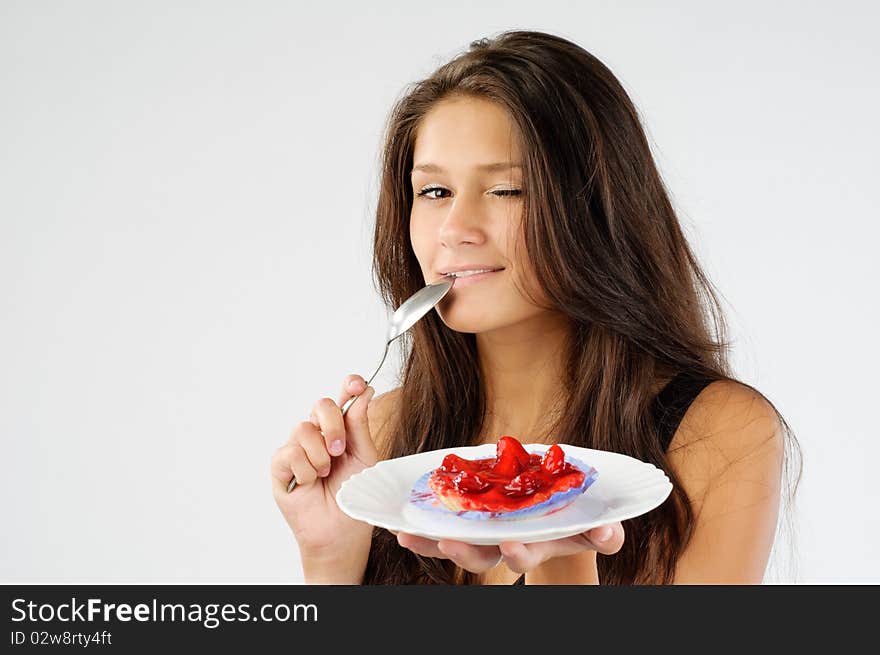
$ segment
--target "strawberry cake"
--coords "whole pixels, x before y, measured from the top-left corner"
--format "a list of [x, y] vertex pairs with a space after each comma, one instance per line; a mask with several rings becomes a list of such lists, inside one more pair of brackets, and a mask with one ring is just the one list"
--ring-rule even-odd
[[471, 460], [452, 454], [446, 455], [440, 466], [427, 473], [418, 480], [411, 494], [411, 501], [422, 508], [442, 511], [471, 519], [514, 519], [547, 515], [565, 507], [586, 491], [599, 474], [595, 469], [565, 455], [558, 443], [551, 446], [542, 454], [529, 453], [518, 440], [511, 436], [502, 436], [497, 443], [495, 457]]

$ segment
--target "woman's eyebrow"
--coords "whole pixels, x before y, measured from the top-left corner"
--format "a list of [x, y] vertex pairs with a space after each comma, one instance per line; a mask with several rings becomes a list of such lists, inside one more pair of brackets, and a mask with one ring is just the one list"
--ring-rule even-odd
[[[474, 167], [477, 170], [492, 172], [507, 170], [514, 168], [523, 169], [520, 164], [508, 162], [496, 162], [494, 163], [478, 165]], [[423, 163], [414, 166], [411, 172], [411, 174], [417, 171], [432, 173], [446, 173], [445, 169], [436, 164], [430, 163]]]

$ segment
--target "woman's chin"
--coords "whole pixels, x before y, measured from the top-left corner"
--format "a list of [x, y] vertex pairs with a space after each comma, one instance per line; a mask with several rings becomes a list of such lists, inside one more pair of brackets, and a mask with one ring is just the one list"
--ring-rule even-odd
[[470, 312], [462, 308], [457, 310], [447, 311], [440, 313], [441, 321], [451, 330], [464, 333], [476, 333], [488, 331], [496, 327], [494, 323], [489, 321], [486, 317], [477, 315], [477, 312]]

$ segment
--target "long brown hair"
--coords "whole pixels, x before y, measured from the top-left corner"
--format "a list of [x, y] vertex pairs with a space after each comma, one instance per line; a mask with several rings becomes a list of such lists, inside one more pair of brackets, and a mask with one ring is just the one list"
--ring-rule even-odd
[[[416, 134], [422, 117], [440, 100], [456, 95], [491, 100], [506, 109], [517, 127], [523, 155], [524, 204], [522, 243], [551, 309], [565, 314], [571, 321], [563, 394], [567, 411], [554, 419], [549, 435], [566, 435], [564, 443], [622, 453], [654, 464], [668, 473], [674, 490], [660, 508], [625, 522], [626, 537], [623, 549], [613, 556], [597, 556], [601, 584], [670, 583], [677, 560], [691, 537], [693, 510], [663, 451], [651, 410], [657, 379], [685, 371], [714, 380], [731, 380], [724, 318], [716, 293], [689, 248], [654, 162], [635, 107], [612, 72], [589, 52], [560, 36], [534, 31], [510, 31], [471, 43], [471, 47], [410, 88], [394, 105], [386, 127], [374, 239], [373, 267], [384, 302], [393, 309], [426, 283], [409, 241], [409, 220], [413, 199], [409, 180]], [[403, 356], [399, 412], [392, 418], [382, 458], [392, 458], [435, 449], [475, 444], [486, 419], [486, 402], [474, 335], [452, 331], [431, 311], [401, 339]], [[400, 546], [389, 531], [375, 528], [364, 584], [473, 583], [478, 578], [447, 560], [421, 557]], [[794, 438], [783, 418], [779, 416], [789, 444]]]

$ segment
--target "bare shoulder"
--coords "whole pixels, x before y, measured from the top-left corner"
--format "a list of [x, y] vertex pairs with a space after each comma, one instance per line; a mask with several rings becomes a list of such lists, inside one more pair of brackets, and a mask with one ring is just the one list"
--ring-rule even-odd
[[391, 418], [397, 414], [402, 393], [402, 388], [398, 387], [385, 393], [375, 396], [370, 402], [367, 409], [367, 415], [370, 432], [375, 445], [381, 456], [384, 451]]
[[746, 385], [729, 381], [716, 381], [707, 386], [692, 403], [674, 436], [668, 452], [668, 463], [676, 475], [694, 510], [693, 534], [677, 564], [674, 579], [678, 584], [752, 584], [761, 582], [773, 542], [778, 516], [785, 441], [781, 422], [772, 404], [761, 394]]
[[698, 396], [690, 406], [672, 440], [668, 454], [670, 463], [681, 477], [691, 497], [699, 497], [707, 490], [711, 482], [745, 467], [754, 468], [756, 473], [762, 469], [770, 477], [781, 465], [784, 448], [784, 436], [779, 418], [774, 408], [764, 396], [748, 386], [737, 382], [723, 380], [710, 383]]
[[693, 446], [707, 440], [727, 449], [749, 449], [765, 442], [782, 444], [781, 424], [774, 408], [764, 396], [748, 386], [734, 381], [722, 380], [709, 384], [696, 398], [686, 413], [670, 445], [670, 453]]

